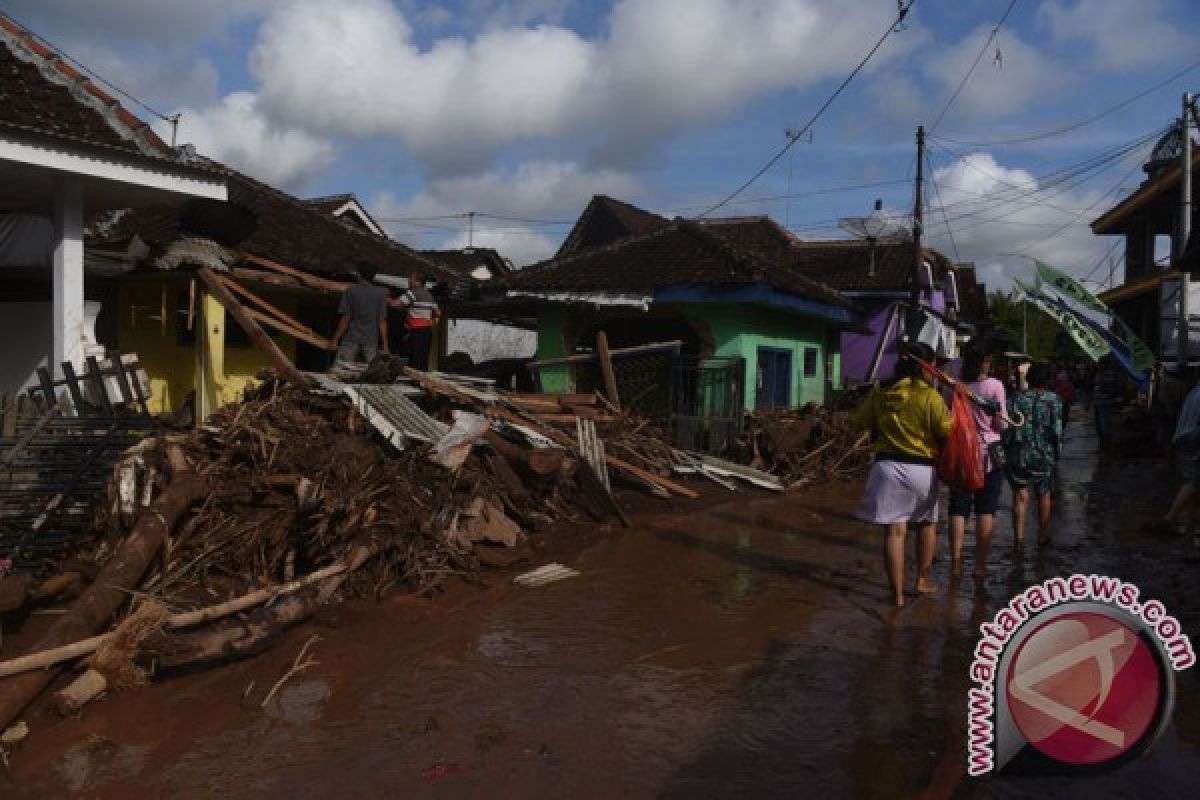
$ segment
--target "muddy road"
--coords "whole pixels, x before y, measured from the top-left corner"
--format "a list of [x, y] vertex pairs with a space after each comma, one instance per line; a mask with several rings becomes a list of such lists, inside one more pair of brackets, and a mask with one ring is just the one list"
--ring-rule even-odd
[[[569, 559], [582, 576], [533, 590], [515, 587], [499, 574], [484, 588], [462, 586], [433, 601], [405, 598], [333, 608], [257, 659], [105, 698], [74, 719], [61, 721], [37, 710], [28, 717], [33, 733], [0, 782], [0, 796], [17, 798], [404, 797], [892, 797], [1193, 796], [1200, 767], [1200, 692], [1195, 669], [1179, 675], [1175, 721], [1150, 755], [1112, 774], [1085, 779], [1048, 776], [966, 779], [963, 740], [968, 661], [979, 623], [1031, 582], [1074, 571], [1097, 571], [1141, 583], [1145, 594], [1161, 598], [1194, 638], [1200, 630], [1200, 564], [1193, 543], [1139, 534], [1139, 523], [1160, 511], [1171, 490], [1169, 470], [1160, 461], [1098, 460], [1093, 441], [1076, 423], [1069, 432], [1055, 515], [1055, 542], [1049, 549], [1013, 555], [1008, 513], [1001, 512], [986, 580], [952, 579], [940, 536], [939, 593], [890, 610], [879, 557], [880, 534], [851, 519], [857, 486], [824, 487], [775, 497], [731, 495], [728, 503], [685, 515], [642, 517]], [[291, 679], [264, 710], [261, 700], [314, 633], [317, 664]], [[968, 537], [967, 575], [974, 561]]]

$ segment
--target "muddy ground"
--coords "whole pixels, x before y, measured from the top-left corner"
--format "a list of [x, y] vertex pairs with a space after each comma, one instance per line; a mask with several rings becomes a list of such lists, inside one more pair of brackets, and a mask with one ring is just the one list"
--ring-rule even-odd
[[[0, 795], [13, 798], [408, 797], [947, 797], [1193, 797], [1200, 768], [1200, 684], [1196, 668], [1179, 675], [1175, 721], [1148, 756], [1111, 774], [1084, 779], [1037, 775], [966, 779], [962, 742], [969, 653], [981, 622], [1024, 586], [1056, 574], [1098, 571], [1141, 583], [1144, 595], [1160, 597], [1194, 637], [1200, 632], [1200, 551], [1192, 543], [1139, 533], [1139, 524], [1162, 510], [1171, 490], [1170, 470], [1161, 461], [1098, 459], [1091, 435], [1073, 422], [1060, 478], [1053, 547], [1013, 556], [1008, 515], [1002, 511], [986, 581], [951, 580], [940, 536], [939, 593], [890, 611], [879, 559], [880, 535], [850, 517], [859, 487], [838, 484], [773, 496], [734, 494], [723, 504], [679, 514], [635, 517], [635, 529], [611, 531], [564, 558], [582, 576], [538, 589], [515, 588], [504, 573], [491, 573], [486, 587], [460, 586], [433, 601], [403, 597], [330, 609], [262, 657], [101, 699], [78, 718], [60, 721], [36, 710], [28, 717], [33, 733], [0, 781]], [[318, 664], [290, 680], [264, 711], [261, 699], [313, 634]]]

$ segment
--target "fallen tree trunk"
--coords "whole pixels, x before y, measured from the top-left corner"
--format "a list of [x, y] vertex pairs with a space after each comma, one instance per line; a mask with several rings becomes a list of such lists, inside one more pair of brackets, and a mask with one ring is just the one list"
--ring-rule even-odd
[[[82, 639], [102, 627], [129, 597], [128, 591], [136, 586], [157, 554], [171, 528], [184, 512], [207, 494], [207, 483], [194, 473], [185, 472], [176, 475], [160, 497], [141, 513], [133, 529], [90, 587], [31, 649], [36, 653]], [[59, 668], [52, 668], [20, 675], [0, 684], [0, 729], [6, 728], [43, 689], [57, 676]]]
[[[374, 551], [360, 547], [346, 562], [328, 566], [287, 584], [261, 589], [219, 604], [173, 615], [167, 621], [166, 628], [179, 629], [226, 617], [268, 602], [277, 597], [294, 592], [318, 582], [352, 571], [365, 562]], [[93, 653], [113, 634], [108, 633], [43, 650], [0, 663], [0, 678], [49, 667]]]
[[206, 664], [216, 661], [236, 660], [262, 652], [286, 629], [308, 618], [333, 595], [350, 574], [369, 559], [375, 550], [365, 545], [356, 549], [337, 572], [327, 572], [317, 580], [310, 580], [304, 587], [268, 608], [255, 612], [249, 620], [236, 622], [217, 629], [170, 636], [166, 643], [158, 648], [156, 663], [161, 670]]

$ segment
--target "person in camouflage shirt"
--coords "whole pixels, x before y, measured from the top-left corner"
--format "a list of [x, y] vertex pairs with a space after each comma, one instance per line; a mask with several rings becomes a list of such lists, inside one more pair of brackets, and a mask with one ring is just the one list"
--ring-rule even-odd
[[1057, 394], [1050, 389], [1051, 371], [1047, 364], [1032, 365], [1027, 376], [1028, 388], [1017, 392], [1010, 402], [1010, 418], [1018, 419], [1018, 412], [1024, 419], [1024, 425], [1010, 427], [1005, 434], [1008, 479], [1013, 490], [1013, 518], [1015, 547], [1020, 548], [1024, 542], [1025, 518], [1031, 489], [1036, 496], [1040, 546], [1048, 542], [1054, 472], [1061, 452], [1062, 430], [1062, 404]]

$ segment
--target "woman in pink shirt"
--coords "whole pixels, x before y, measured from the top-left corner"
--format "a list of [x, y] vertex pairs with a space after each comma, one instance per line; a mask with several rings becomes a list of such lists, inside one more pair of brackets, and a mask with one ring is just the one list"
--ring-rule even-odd
[[1008, 426], [1002, 415], [1006, 405], [1006, 393], [1002, 382], [990, 376], [992, 365], [992, 356], [982, 350], [968, 349], [963, 359], [962, 378], [974, 394], [994, 404], [995, 413], [989, 413], [978, 406], [972, 407], [980, 437], [985, 479], [984, 486], [976, 492], [951, 490], [948, 509], [954, 573], [961, 572], [962, 549], [967, 519], [974, 510], [976, 517], [976, 547], [975, 574], [981, 577], [985, 574], [993, 527], [993, 519], [1004, 483], [1004, 470], [1002, 465], [993, 463], [988, 451], [988, 446], [1000, 441], [1002, 432]]

